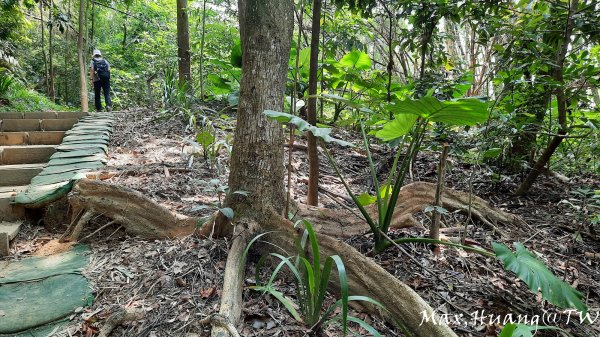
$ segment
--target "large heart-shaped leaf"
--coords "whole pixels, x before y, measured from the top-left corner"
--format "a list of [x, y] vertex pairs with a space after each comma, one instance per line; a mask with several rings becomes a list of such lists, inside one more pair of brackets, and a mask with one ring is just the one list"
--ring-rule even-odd
[[336, 143], [342, 146], [348, 146], [353, 147], [353, 144], [330, 136], [331, 130], [330, 128], [320, 128], [312, 125], [306, 121], [296, 116], [287, 113], [270, 110], [265, 110], [264, 113], [269, 119], [275, 120], [282, 123], [287, 123], [295, 125], [298, 131], [303, 132], [310, 131], [315, 136], [321, 139], [327, 143]]
[[343, 57], [339, 62], [339, 64], [346, 68], [353, 69], [363, 70], [367, 70], [371, 68], [372, 62], [368, 54], [358, 50], [355, 50], [343, 56]]
[[487, 108], [487, 104], [479, 99], [466, 99], [454, 101], [439, 101], [436, 97], [427, 96], [417, 100], [408, 100], [392, 103], [386, 107], [395, 114], [412, 114], [420, 116], [432, 122], [439, 122], [451, 125], [474, 125], [486, 121], [488, 117]]
[[520, 243], [515, 243], [516, 255], [507, 247], [499, 243], [493, 243], [493, 248], [498, 259], [502, 261], [505, 269], [513, 272], [523, 281], [527, 284], [530, 290], [536, 293], [540, 290], [544, 299], [557, 306], [563, 308], [574, 308], [583, 313], [587, 312], [588, 308], [582, 301], [583, 295], [567, 283], [558, 278], [539, 260]]
[[384, 125], [382, 129], [376, 132], [376, 136], [380, 139], [387, 142], [392, 141], [396, 139], [409, 133], [410, 132], [418, 117], [417, 115], [413, 114], [397, 114], [394, 119], [388, 122]]

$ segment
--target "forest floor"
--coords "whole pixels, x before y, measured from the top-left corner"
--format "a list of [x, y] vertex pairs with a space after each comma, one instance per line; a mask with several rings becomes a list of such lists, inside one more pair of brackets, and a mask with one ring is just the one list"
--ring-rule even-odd
[[[142, 240], [129, 236], [117, 225], [112, 225], [85, 240], [92, 250], [90, 267], [84, 272], [92, 285], [96, 298], [94, 304], [74, 317], [67, 335], [92, 336], [111, 313], [123, 308], [140, 308], [144, 313], [144, 318], [118, 326], [111, 336], [207, 336], [210, 327], [198, 326], [198, 320], [218, 311], [222, 280], [229, 244], [228, 240], [206, 239], [192, 236], [176, 240]], [[493, 172], [489, 167], [464, 164], [451, 155], [446, 186], [467, 192], [472, 178], [473, 193], [507, 212], [519, 215], [524, 221], [522, 225], [498, 224], [498, 229], [508, 235], [504, 239], [478, 222], [470, 225], [469, 238], [488, 250], [493, 240], [512, 246], [512, 242], [521, 242], [547, 264], [556, 275], [575, 286], [583, 293], [593, 315], [600, 311], [600, 261], [584, 254], [600, 252], [600, 242], [585, 219], [583, 199], [573, 193], [579, 188], [600, 189], [598, 176], [577, 176], [567, 183], [543, 175], [527, 197], [512, 196], [519, 177], [504, 176], [497, 182], [492, 181]], [[440, 314], [450, 314], [450, 324], [460, 336], [497, 336], [501, 325], [493, 320], [497, 317], [524, 315], [542, 325], [558, 325], [566, 328], [575, 336], [600, 336], [600, 319], [591, 325], [578, 324], [579, 318], [548, 304], [493, 259], [451, 248], [443, 248], [440, 256], [435, 256], [425, 244], [410, 244], [402, 246], [414, 259], [407, 258], [395, 247], [375, 257], [379, 264], [418, 292]], [[111, 141], [107, 171], [117, 174], [107, 181], [133, 188], [174, 211], [187, 215], [206, 216], [212, 213], [222, 196], [221, 188], [227, 183], [229, 153], [224, 145], [218, 157], [205, 159], [200, 151], [189, 144], [195, 133], [180, 118], [160, 119], [157, 112], [140, 111], [117, 114], [117, 123]], [[309, 328], [295, 321], [281, 304], [271, 297], [245, 288], [244, 293], [244, 325], [240, 332], [242, 336], [305, 336]], [[364, 192], [372, 188], [366, 155], [358, 147], [351, 149], [334, 146], [331, 150], [354, 190]], [[327, 163], [322, 162], [320, 202], [324, 208], [352, 207], [340, 182]], [[33, 225], [24, 229], [16, 240], [17, 255], [29, 254], [51, 239], [61, 235], [60, 229]], [[304, 203], [307, 190], [308, 162], [304, 151], [296, 148], [293, 152], [292, 199]], [[424, 151], [417, 159], [411, 180], [436, 182], [437, 158], [436, 153]], [[215, 128], [218, 140], [231, 143], [234, 122], [232, 118], [214, 115], [209, 117]], [[353, 312], [359, 317], [370, 323], [384, 336], [399, 336], [403, 335], [379, 318]], [[383, 146], [374, 146], [373, 151], [380, 173], [387, 172], [393, 157]], [[390, 234], [394, 237], [424, 236], [430, 218], [424, 214], [417, 214], [425, 227], [396, 230]], [[347, 242], [366, 254], [372, 246], [371, 234], [351, 238]], [[442, 218], [449, 227], [462, 227], [467, 219], [462, 215], [453, 213]], [[344, 130], [336, 130], [338, 137], [358, 144], [360, 135]], [[278, 289], [293, 298], [293, 282], [278, 281]], [[246, 276], [246, 286], [254, 285], [254, 265], [250, 262]], [[329, 336], [341, 336], [341, 331], [332, 325], [325, 333]], [[99, 217], [92, 222], [98, 226], [106, 224], [109, 220]], [[96, 230], [97, 226], [88, 226], [81, 239]], [[262, 272], [263, 280], [270, 270], [266, 266]], [[366, 331], [355, 327], [359, 334], [366, 335]], [[454, 232], [448, 231], [446, 236], [459, 236]], [[576, 231], [584, 233], [577, 238]], [[296, 143], [305, 144], [302, 138]]]

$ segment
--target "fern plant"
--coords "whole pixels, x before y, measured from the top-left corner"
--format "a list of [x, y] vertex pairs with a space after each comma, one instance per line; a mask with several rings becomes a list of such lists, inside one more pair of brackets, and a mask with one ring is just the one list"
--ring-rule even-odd
[[[304, 323], [314, 331], [320, 330], [328, 324], [337, 323], [341, 324], [344, 335], [348, 332], [348, 321], [356, 323], [374, 336], [381, 336], [371, 325], [356, 317], [349, 315], [348, 310], [349, 301], [361, 301], [370, 303], [383, 308], [380, 303], [366, 296], [350, 296], [348, 292], [348, 282], [344, 263], [338, 255], [326, 257], [322, 266], [320, 251], [315, 231], [309, 221], [303, 220], [296, 223], [304, 225], [305, 231], [297, 247], [298, 256], [287, 257], [276, 253], [271, 253], [262, 257], [257, 264], [256, 271], [256, 285], [249, 288], [271, 295], [281, 302], [288, 311], [296, 320]], [[275, 288], [274, 283], [277, 277], [284, 267], [287, 267], [293, 276], [296, 287], [296, 303]], [[335, 265], [337, 269], [341, 298], [325, 309], [325, 297], [330, 280], [331, 272]], [[270, 276], [268, 281], [263, 284], [260, 280], [260, 269], [267, 257], [275, 257], [279, 262]], [[270, 233], [265, 233], [255, 237], [246, 248], [246, 254], [253, 243], [263, 236]], [[308, 243], [313, 257], [310, 257], [305, 253]], [[338, 307], [342, 311], [338, 314], [333, 314]]]

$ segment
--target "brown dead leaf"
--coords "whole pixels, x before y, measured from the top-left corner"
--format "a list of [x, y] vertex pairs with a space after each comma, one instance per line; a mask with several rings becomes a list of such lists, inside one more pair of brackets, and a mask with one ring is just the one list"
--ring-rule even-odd
[[208, 288], [202, 288], [200, 291], [200, 296], [203, 298], [209, 298], [215, 295], [216, 291], [216, 288], [212, 287]]

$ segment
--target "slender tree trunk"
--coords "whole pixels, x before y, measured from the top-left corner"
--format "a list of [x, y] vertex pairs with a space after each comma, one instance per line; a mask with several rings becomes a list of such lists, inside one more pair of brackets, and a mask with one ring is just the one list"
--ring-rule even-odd
[[95, 23], [95, 3], [96, 2], [92, 1], [91, 14], [91, 27], [89, 39], [90, 39], [90, 44], [94, 49]]
[[[320, 23], [322, 3], [322, 0], [314, 0], [313, 5], [313, 11], [310, 54], [310, 64], [309, 75], [307, 116], [308, 122], [315, 126], [317, 122], [317, 113], [316, 109], [317, 101], [316, 97], [309, 97], [317, 94], [317, 77], [319, 54]], [[309, 132], [308, 137], [309, 180], [307, 200], [307, 204], [313, 206], [318, 206], [319, 163], [317, 139], [313, 134]]]
[[127, 17], [125, 14], [124, 18], [123, 29], [123, 38], [121, 42], [122, 51], [125, 52], [126, 48], [127, 34]]
[[[224, 203], [235, 211], [235, 226], [230, 225], [223, 216], [215, 223], [215, 234], [220, 235], [232, 235], [236, 236], [227, 261], [221, 305], [219, 312], [235, 325], [239, 323], [242, 311], [241, 303], [242, 287], [244, 277], [242, 253], [247, 241], [254, 232], [258, 230], [256, 221], [267, 221], [271, 218], [281, 217], [285, 206], [284, 173], [283, 128], [277, 122], [267, 119], [263, 112], [267, 109], [283, 111], [284, 93], [287, 80], [288, 63], [293, 29], [293, 0], [238, 0], [241, 43], [243, 54], [237, 122], [231, 159], [229, 180], [228, 184], [231, 192]], [[226, 330], [216, 326], [212, 332], [212, 337], [224, 337], [229, 335]], [[244, 195], [235, 191], [247, 191]]]
[[45, 89], [47, 94], [49, 94], [48, 67], [48, 66], [45, 48], [45, 31], [44, 8], [44, 2], [40, 0], [39, 4], [40, 16], [41, 41], [41, 48], [44, 67], [44, 83]]
[[562, 142], [567, 132], [567, 101], [565, 91], [563, 71], [565, 59], [567, 54], [574, 26], [574, 21], [573, 16], [577, 10], [578, 6], [578, 0], [572, 0], [569, 4], [569, 10], [567, 14], [567, 20], [562, 43], [556, 55], [556, 62], [551, 75], [556, 82], [561, 84], [556, 90], [559, 130], [557, 135], [553, 137], [542, 154], [538, 159], [525, 179], [521, 184], [515, 193], [521, 195], [527, 193], [537, 178], [543, 171], [544, 167], [548, 164], [551, 157]]
[[54, 19], [52, 15], [53, 1], [54, 0], [50, 0], [50, 5], [49, 18], [50, 22], [49, 31], [49, 45], [48, 49], [49, 71], [49, 84], [48, 93], [50, 98], [54, 103], [56, 98], [55, 91], [55, 87], [54, 80], [55, 74], [53, 60], [53, 42], [54, 32], [53, 34], [54, 28]]
[[202, 21], [201, 44], [200, 48], [199, 67], [200, 94], [201, 99], [204, 100], [204, 62], [203, 64], [204, 58], [205, 35], [206, 31], [206, 4], [207, 0], [204, 0], [203, 3]]
[[81, 109], [84, 113], [89, 111], [88, 103], [87, 80], [88, 76], [87, 69], [84, 58], [84, 36], [85, 30], [84, 21], [86, 17], [86, 0], [79, 0], [79, 9], [78, 32], [77, 49], [79, 66], [80, 78], [80, 93]]
[[191, 57], [190, 53], [189, 30], [188, 10], [187, 5], [187, 0], [177, 0], [177, 33], [178, 55], [178, 62], [179, 78], [180, 84], [187, 83], [189, 91], [191, 88]]

